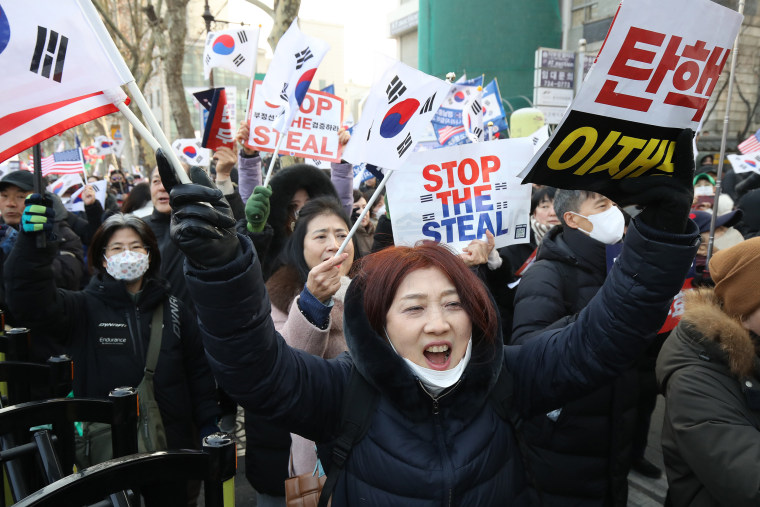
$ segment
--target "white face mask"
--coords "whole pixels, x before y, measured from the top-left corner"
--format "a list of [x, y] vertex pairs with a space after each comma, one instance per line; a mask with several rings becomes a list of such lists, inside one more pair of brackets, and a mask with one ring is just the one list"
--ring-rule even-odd
[[147, 254], [125, 250], [106, 259], [106, 272], [116, 280], [133, 281], [143, 276], [149, 267], [149, 255]]
[[611, 245], [619, 242], [623, 237], [625, 225], [625, 220], [621, 211], [615, 206], [611, 206], [609, 209], [603, 212], [587, 216], [584, 216], [577, 213], [571, 212], [576, 215], [585, 218], [590, 221], [593, 227], [590, 233], [578, 227], [577, 229], [585, 233], [590, 237], [605, 244]]
[[[447, 370], [441, 371], [430, 369], [420, 366], [406, 358], [400, 356], [409, 367], [413, 373], [433, 396], [438, 396], [442, 391], [458, 382], [466, 367], [470, 359], [472, 350], [472, 339], [470, 338], [465, 354], [461, 361], [454, 367]], [[398, 354], [390, 339], [387, 339], [394, 351]]]
[[714, 247], [720, 250], [726, 249], [744, 241], [744, 237], [742, 235], [736, 228], [730, 227], [725, 231], [723, 235], [714, 239]]

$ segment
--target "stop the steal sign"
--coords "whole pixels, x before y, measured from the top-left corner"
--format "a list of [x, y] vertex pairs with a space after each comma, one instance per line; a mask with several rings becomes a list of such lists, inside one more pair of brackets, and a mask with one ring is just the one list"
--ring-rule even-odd
[[[279, 153], [332, 162], [339, 162], [338, 149], [338, 131], [342, 123], [344, 103], [342, 99], [334, 95], [310, 89], [306, 94], [299, 111], [290, 125], [286, 138], [280, 146]], [[271, 127], [281, 106], [269, 105], [264, 99], [263, 93], [259, 93], [261, 82], [256, 80], [249, 109], [250, 133], [247, 147], [261, 151], [274, 152], [281, 133]]]

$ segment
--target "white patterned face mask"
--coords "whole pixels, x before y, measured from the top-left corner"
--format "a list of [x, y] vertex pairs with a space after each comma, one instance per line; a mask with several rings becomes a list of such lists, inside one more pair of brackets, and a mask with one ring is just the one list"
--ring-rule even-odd
[[149, 255], [144, 253], [125, 250], [106, 259], [106, 272], [116, 280], [133, 281], [143, 276], [149, 267]]

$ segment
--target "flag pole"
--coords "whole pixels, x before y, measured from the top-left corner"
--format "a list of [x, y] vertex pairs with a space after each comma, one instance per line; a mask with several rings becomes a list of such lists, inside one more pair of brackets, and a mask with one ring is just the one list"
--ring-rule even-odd
[[159, 143], [147, 128], [143, 125], [132, 111], [128, 107], [124, 102], [120, 102], [116, 105], [120, 111], [128, 121], [138, 132], [141, 136], [150, 146], [154, 151], [161, 147]]
[[340, 255], [345, 249], [358, 229], [367, 213], [371, 211], [372, 206], [374, 205], [388, 181], [394, 172], [393, 170], [388, 170], [368, 202], [366, 206], [353, 225], [350, 231], [338, 250], [335, 255]]
[[282, 142], [287, 136], [288, 131], [286, 130], [281, 134], [270, 162], [269, 166], [263, 185], [265, 188], [269, 183], [273, 174], [273, 168], [275, 161], [280, 149]]
[[[45, 189], [42, 182], [41, 149], [39, 142], [33, 146], [34, 174], [33, 187], [35, 193], [44, 198]], [[46, 244], [46, 239], [44, 234], [37, 234], [36, 243], [37, 248], [45, 248]]]
[[135, 101], [143, 115], [164, 154], [170, 161], [175, 170], [175, 173], [179, 182], [185, 184], [192, 183], [188, 175], [183, 168], [178, 158], [165, 135], [161, 129], [147, 102], [137, 84], [132, 80], [126, 84], [131, 96]]
[[[709, 272], [709, 263], [713, 253], [714, 241], [719, 200], [722, 189], [722, 176], [726, 147], [730, 108], [732, 98], [736, 64], [739, 45], [739, 34], [737, 34], [734, 44], [729, 76], [727, 98], [722, 134], [719, 162], [717, 172], [715, 191], [715, 198], [711, 217], [710, 228], [706, 259], [706, 268]], [[745, 0], [739, 0], [738, 13], [743, 15]]]

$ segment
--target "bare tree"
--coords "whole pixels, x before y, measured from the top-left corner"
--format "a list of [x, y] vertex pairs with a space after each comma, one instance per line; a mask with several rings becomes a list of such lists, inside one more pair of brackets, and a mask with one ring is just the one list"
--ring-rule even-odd
[[171, 112], [180, 138], [194, 138], [194, 131], [188, 106], [185, 97], [185, 89], [182, 77], [182, 68], [184, 57], [187, 28], [187, 6], [188, 0], [166, 0], [165, 20], [168, 36], [161, 46], [166, 50], [163, 59], [165, 80], [168, 92]]
[[246, 0], [260, 9], [273, 19], [274, 23], [272, 30], [267, 40], [273, 51], [281, 37], [287, 30], [299, 12], [301, 0], [273, 0], [273, 6], [271, 7], [259, 0]]

